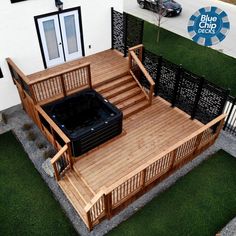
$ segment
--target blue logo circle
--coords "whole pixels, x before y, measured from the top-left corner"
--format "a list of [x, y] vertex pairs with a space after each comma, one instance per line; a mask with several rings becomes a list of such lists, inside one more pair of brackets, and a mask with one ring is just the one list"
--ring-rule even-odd
[[225, 38], [230, 28], [230, 25], [227, 14], [222, 10], [216, 7], [211, 6], [213, 7], [208, 7], [202, 8], [200, 9], [191, 16], [188, 23], [188, 32], [193, 41], [201, 45], [206, 46], [211, 46], [220, 42]]

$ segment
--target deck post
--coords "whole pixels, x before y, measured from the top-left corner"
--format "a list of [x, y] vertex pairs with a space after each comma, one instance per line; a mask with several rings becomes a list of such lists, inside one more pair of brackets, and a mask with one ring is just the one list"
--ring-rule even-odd
[[91, 231], [93, 227], [92, 221], [91, 218], [90, 211], [86, 212], [86, 214], [88, 226], [89, 231]]
[[60, 178], [57, 167], [56, 166], [56, 162], [55, 162], [53, 163], [52, 163], [54, 170], [54, 175], [56, 180], [59, 181], [60, 179]]
[[111, 213], [112, 207], [112, 197], [111, 199], [112, 194], [111, 192], [105, 195], [104, 193], [103, 197], [104, 195], [105, 207], [105, 213], [108, 219], [110, 219], [112, 215]]
[[155, 89], [154, 93], [156, 97], [158, 94], [158, 88], [161, 75], [162, 60], [163, 60], [162, 56], [159, 56], [158, 58], [157, 73], [155, 83]]
[[198, 103], [200, 99], [201, 94], [205, 79], [203, 78], [205, 77], [201, 77], [200, 82], [197, 93], [195, 99], [193, 109], [191, 113], [191, 119], [194, 119], [195, 117], [196, 112], [198, 104]]
[[216, 140], [218, 137], [220, 133], [222, 128], [223, 128], [224, 124], [224, 119], [222, 119], [219, 123], [218, 128], [217, 126], [214, 140]]
[[182, 72], [182, 65], [180, 64], [176, 74], [175, 77], [175, 83], [174, 88], [173, 95], [171, 103], [171, 107], [175, 107], [177, 97], [178, 87], [179, 89], [180, 80]]
[[198, 134], [195, 142], [193, 155], [195, 155], [197, 152], [201, 142], [202, 138], [204, 132], [203, 132], [199, 134]]
[[142, 169], [141, 176], [141, 184], [142, 190], [145, 186], [146, 174], [146, 167], [143, 171]]
[[114, 49], [114, 12], [113, 14], [114, 9], [115, 8], [111, 7], [111, 48]]
[[[33, 88], [33, 84], [29, 85], [29, 88], [30, 94], [34, 104], [38, 103], [36, 101], [36, 100]], [[25, 94], [25, 90], [23, 90], [24, 92]]]
[[88, 71], [88, 80], [90, 81], [88, 81], [90, 89], [92, 89], [92, 83], [91, 70], [90, 63], [87, 67]]
[[124, 12], [123, 15], [123, 36], [124, 50], [124, 57], [127, 57], [127, 17], [128, 19], [127, 13]]
[[172, 158], [169, 170], [171, 170], [173, 167], [176, 159], [177, 153], [178, 148], [176, 148], [176, 149], [172, 151], [172, 157], [170, 158]]
[[60, 78], [63, 92], [64, 97], [66, 97], [67, 96], [66, 89], [64, 81], [64, 78], [63, 74], [59, 76], [61, 77]]

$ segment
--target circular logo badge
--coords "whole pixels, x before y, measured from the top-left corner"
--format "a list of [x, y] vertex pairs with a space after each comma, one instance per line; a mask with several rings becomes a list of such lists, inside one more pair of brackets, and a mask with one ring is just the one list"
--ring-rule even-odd
[[188, 32], [193, 41], [201, 45], [206, 46], [211, 46], [220, 42], [225, 38], [230, 28], [230, 24], [226, 13], [222, 10], [216, 7], [206, 7], [200, 9], [191, 16], [188, 23]]

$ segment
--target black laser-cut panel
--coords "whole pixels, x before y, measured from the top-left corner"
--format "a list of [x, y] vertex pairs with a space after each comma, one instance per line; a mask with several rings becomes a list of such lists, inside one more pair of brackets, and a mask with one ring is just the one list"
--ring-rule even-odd
[[112, 11], [113, 17], [113, 23], [112, 21], [113, 26], [112, 39], [113, 45], [112, 45], [114, 49], [116, 49], [122, 53], [124, 54], [124, 33], [123, 24], [124, 26], [123, 18], [123, 14], [114, 10]]
[[159, 56], [145, 49], [144, 48], [143, 55], [143, 64], [146, 69], [151, 76], [154, 81], [156, 82], [158, 69], [158, 60]]
[[182, 72], [180, 76], [180, 80], [178, 86], [176, 98], [175, 102], [175, 106], [176, 106], [187, 113], [187, 114], [191, 115], [193, 111], [198, 92], [200, 88], [201, 81], [201, 77], [198, 76], [188, 71], [184, 70], [182, 70]]
[[126, 23], [125, 21], [126, 29], [126, 41], [125, 46], [126, 44], [126, 48], [128, 51], [128, 48], [135, 46], [142, 43], [143, 31], [143, 24], [144, 24], [143, 20], [140, 19], [136, 17], [129, 14], [125, 13], [126, 17]]
[[218, 116], [222, 114], [224, 107], [228, 97], [228, 91], [213, 84], [206, 80], [203, 86], [196, 110], [195, 118], [205, 124], [206, 124]]
[[164, 59], [162, 61], [161, 67], [157, 68], [160, 70], [160, 76], [159, 81], [155, 84], [157, 84], [157, 95], [161, 96], [161, 97], [170, 102], [172, 102], [173, 97], [174, 95], [174, 91], [176, 80], [176, 76], [178, 72], [179, 66], [176, 65]]

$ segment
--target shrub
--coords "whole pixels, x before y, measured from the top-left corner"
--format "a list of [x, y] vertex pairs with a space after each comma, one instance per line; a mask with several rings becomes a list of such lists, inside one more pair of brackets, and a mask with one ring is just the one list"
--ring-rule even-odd
[[36, 145], [39, 149], [42, 149], [47, 147], [46, 144], [41, 142], [37, 142]]
[[36, 136], [34, 132], [30, 131], [29, 131], [27, 135], [27, 139], [30, 141], [32, 141], [36, 140]]
[[50, 150], [46, 150], [44, 153], [44, 158], [46, 159], [51, 158], [55, 156], [56, 152], [54, 149], [48, 149]]
[[22, 130], [25, 131], [30, 130], [32, 128], [32, 124], [30, 123], [26, 123], [22, 126]]

